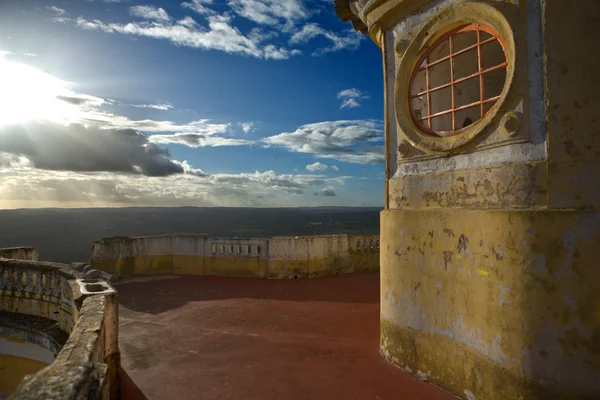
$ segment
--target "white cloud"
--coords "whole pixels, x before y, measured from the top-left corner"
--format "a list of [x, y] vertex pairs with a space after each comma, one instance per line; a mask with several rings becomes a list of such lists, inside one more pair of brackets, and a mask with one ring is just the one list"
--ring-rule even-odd
[[252, 122], [240, 122], [242, 123], [238, 123], [238, 124], [242, 129], [244, 133], [248, 133], [255, 130], [253, 129], [254, 123]]
[[291, 56], [285, 48], [277, 48], [273, 45], [262, 46], [240, 32], [240, 30], [231, 25], [231, 18], [226, 16], [213, 15], [208, 17], [208, 29], [200, 27], [196, 28], [187, 23], [184, 25], [178, 24], [151, 22], [130, 22], [125, 24], [115, 23], [107, 23], [97, 20], [87, 20], [80, 17], [75, 22], [79, 28], [91, 30], [100, 30], [105, 32], [148, 37], [167, 40], [176, 45], [207, 50], [219, 50], [229, 53], [240, 54], [267, 59], [284, 59]]
[[329, 179], [321, 175], [297, 174], [278, 174], [273, 171], [231, 174], [217, 174], [209, 175], [199, 169], [192, 168], [186, 161], [180, 163], [185, 173], [158, 178], [131, 174], [126, 175], [103, 172], [80, 173], [63, 171], [49, 171], [34, 169], [24, 164], [5, 169], [0, 162], [0, 175], [4, 177], [0, 181], [0, 208], [9, 207], [49, 207], [57, 205], [71, 207], [107, 206], [182, 206], [186, 205], [203, 206], [251, 206], [268, 207], [315, 204], [314, 191], [324, 195], [343, 183], [344, 178]]
[[328, 121], [300, 126], [296, 131], [283, 133], [262, 139], [264, 144], [284, 147], [293, 152], [311, 153], [320, 158], [331, 158], [345, 162], [367, 164], [381, 163], [384, 161], [383, 146], [371, 147], [366, 144], [383, 141], [383, 129], [381, 121], [367, 120], [341, 120], [339, 121]]
[[178, 21], [177, 20], [177, 24], [184, 26], [188, 28], [193, 29], [198, 27], [198, 24], [192, 17], [186, 16], [184, 18]]
[[369, 97], [367, 96], [358, 89], [354, 88], [343, 90], [337, 94], [338, 99], [342, 100], [341, 104], [340, 109], [347, 108], [352, 108], [359, 107], [360, 105], [359, 101], [363, 99], [368, 99]]
[[337, 165], [333, 165], [332, 164], [331, 169], [335, 171], [339, 171], [339, 167]]
[[172, 105], [168, 103], [160, 103], [156, 104], [128, 104], [129, 106], [139, 108], [147, 108], [165, 111], [172, 109], [174, 109]]
[[319, 36], [321, 36], [332, 42], [331, 46], [318, 49], [313, 52], [313, 55], [322, 55], [326, 53], [338, 51], [345, 49], [354, 50], [358, 48], [363, 37], [362, 35], [352, 30], [347, 30], [345, 34], [338, 33], [327, 30], [314, 23], [308, 23], [299, 31], [293, 34], [289, 42], [291, 44], [304, 44]]
[[179, 144], [194, 148], [201, 147], [210, 147], [230, 146], [251, 145], [256, 143], [249, 140], [211, 136], [207, 134], [187, 133], [176, 133], [171, 135], [152, 135], [148, 137], [150, 142], [164, 144]]
[[212, 0], [193, 0], [190, 2], [182, 2], [180, 6], [188, 8], [194, 11], [199, 14], [204, 15], [212, 15], [216, 13], [213, 10], [205, 6], [212, 4]]
[[[338, 161], [349, 163], [366, 164], [383, 164], [385, 161], [385, 155], [381, 152], [367, 152], [363, 153], [351, 153], [347, 154], [341, 153], [334, 153], [322, 154], [316, 155], [317, 158], [334, 159]], [[383, 146], [381, 149], [383, 150]]]
[[297, 0], [229, 0], [228, 5], [239, 15], [261, 25], [281, 26], [285, 30], [290, 30], [297, 22], [308, 18], [308, 13], [301, 1]]
[[67, 13], [65, 10], [55, 6], [47, 6], [46, 9], [51, 11], [55, 13], [58, 17], [67, 15]]
[[[304, 44], [317, 37], [321, 36], [330, 41], [332, 45], [315, 50], [311, 55], [319, 55], [344, 49], [356, 49], [363, 37], [350, 29], [341, 33], [324, 29], [315, 23], [307, 23], [298, 31], [297, 26], [305, 21], [312, 15], [321, 12], [317, 7], [309, 12], [301, 0], [228, 0], [227, 4], [231, 9], [220, 13], [208, 7], [215, 0], [192, 0], [180, 3], [183, 8], [188, 8], [203, 16], [208, 26], [202, 25], [188, 15], [176, 21], [163, 9], [148, 5], [134, 6], [130, 8], [131, 14], [146, 20], [120, 23], [111, 23], [96, 19], [88, 19], [81, 17], [73, 19], [60, 15], [50, 20], [55, 22], [71, 23], [82, 29], [167, 40], [175, 45], [206, 50], [218, 50], [233, 54], [239, 54], [264, 59], [282, 60], [303, 54], [300, 49], [290, 49], [281, 43], [284, 39], [278, 43], [271, 41], [283, 33], [289, 36], [288, 44]], [[234, 13], [259, 25], [258, 27], [246, 28], [247, 24], [234, 25]]]
[[340, 107], [340, 109], [347, 108], [353, 108], [360, 107], [360, 105], [357, 100], [353, 98], [348, 98], [350, 99], [345, 99], [342, 103]]
[[171, 18], [170, 18], [168, 14], [164, 9], [146, 5], [140, 6], [134, 6], [130, 8], [131, 15], [139, 17], [144, 19], [153, 20], [160, 22], [169, 22]]
[[329, 188], [325, 188], [318, 190], [312, 194], [315, 196], [331, 197], [335, 197], [336, 195], [335, 191], [333, 189]]
[[320, 163], [321, 162], [316, 162], [314, 163], [306, 166], [306, 168], [307, 170], [313, 172], [319, 171], [323, 171], [328, 169], [328, 165]]

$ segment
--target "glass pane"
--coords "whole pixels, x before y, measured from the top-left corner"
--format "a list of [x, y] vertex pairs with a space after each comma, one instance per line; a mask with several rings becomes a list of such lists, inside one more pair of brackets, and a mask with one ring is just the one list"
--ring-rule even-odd
[[496, 103], [498, 101], [490, 101], [492, 102], [485, 103], [484, 106], [484, 115], [488, 113], [493, 107]]
[[434, 88], [450, 82], [451, 75], [450, 72], [450, 60], [446, 60], [438, 64], [429, 67], [430, 81], [430, 88]]
[[436, 61], [449, 55], [449, 43], [448, 39], [446, 39], [430, 52], [428, 57], [430, 62]]
[[414, 98], [413, 97], [412, 103], [414, 115], [416, 119], [421, 119], [428, 115], [428, 110], [427, 99], [426, 95], [418, 97]]
[[450, 86], [433, 92], [431, 92], [431, 114], [433, 114], [444, 111], [452, 109], [452, 104], [451, 97], [452, 95], [451, 88]]
[[465, 128], [477, 122], [480, 118], [480, 113], [481, 113], [479, 105], [473, 107], [457, 111], [456, 114], [456, 128], [457, 130]]
[[466, 32], [460, 33], [456, 35], [452, 38], [453, 42], [453, 53], [461, 50], [476, 44], [477, 42], [477, 31], [468, 31]]
[[415, 95], [426, 90], [426, 72], [425, 70], [421, 70], [416, 73], [413, 79], [411, 86], [410, 94]]
[[477, 47], [464, 53], [456, 56], [453, 58], [454, 66], [454, 75], [455, 79], [457, 79], [468, 76], [478, 72], [478, 58]]
[[452, 131], [452, 115], [453, 114], [449, 113], [438, 117], [432, 118], [432, 124], [431, 128], [435, 131], [437, 132], [444, 131]]
[[455, 106], [458, 107], [480, 101], [480, 80], [478, 76], [474, 78], [472, 78], [454, 85], [455, 91]]
[[482, 30], [480, 33], [481, 41], [484, 41], [493, 37], [493, 35], [487, 32]]
[[484, 95], [485, 99], [501, 95], [505, 82], [506, 76], [506, 71], [504, 68], [500, 68], [483, 74], [484, 82]]
[[483, 45], [482, 44], [481, 49], [482, 67], [484, 70], [494, 66], [496, 66], [505, 62], [505, 57], [504, 52], [500, 43], [496, 40], [491, 42]]

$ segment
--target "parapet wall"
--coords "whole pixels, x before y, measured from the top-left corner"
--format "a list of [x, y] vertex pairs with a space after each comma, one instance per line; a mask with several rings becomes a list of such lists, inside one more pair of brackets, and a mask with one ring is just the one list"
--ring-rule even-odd
[[200, 234], [178, 234], [174, 235], [139, 237], [125, 237], [105, 238], [95, 242], [92, 249], [91, 266], [119, 277], [125, 277], [137, 275], [174, 274], [211, 275], [284, 279], [290, 279], [328, 275], [365, 270], [375, 270], [379, 268], [379, 235], [343, 235], [263, 238], [238, 238], [216, 237]]
[[86, 264], [74, 264], [74, 269], [65, 264], [8, 259], [1, 258], [0, 263], [0, 311], [14, 315], [27, 315], [55, 321], [60, 329], [69, 336], [53, 363], [34, 374], [26, 376], [16, 389], [10, 394], [9, 399], [58, 399], [119, 398], [119, 371], [120, 359], [118, 345], [118, 305], [116, 292], [107, 281], [104, 272], [91, 270]]
[[4, 248], [0, 249], [0, 258], [20, 260], [24, 260], [37, 261], [39, 260], [39, 256], [38, 252], [34, 249], [30, 247], [15, 247], [11, 248]]

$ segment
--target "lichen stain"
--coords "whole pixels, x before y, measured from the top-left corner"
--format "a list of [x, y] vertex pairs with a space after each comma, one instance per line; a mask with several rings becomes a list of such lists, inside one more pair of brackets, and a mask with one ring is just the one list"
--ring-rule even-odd
[[449, 251], [445, 251], [443, 252], [444, 264], [444, 268], [447, 269], [448, 269], [448, 265], [451, 261], [453, 253], [454, 252]]
[[454, 237], [455, 235], [452, 229], [446, 228], [442, 231], [445, 233], [449, 236], [450, 236]]

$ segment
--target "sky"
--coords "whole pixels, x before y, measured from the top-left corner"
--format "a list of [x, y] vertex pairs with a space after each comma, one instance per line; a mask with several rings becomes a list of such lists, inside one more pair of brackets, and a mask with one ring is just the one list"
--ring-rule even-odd
[[380, 51], [372, 41], [336, 18], [331, 0], [0, 0], [0, 209], [50, 207], [200, 206], [285, 207], [326, 206], [382, 206], [384, 175], [382, 66]]

